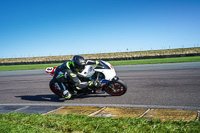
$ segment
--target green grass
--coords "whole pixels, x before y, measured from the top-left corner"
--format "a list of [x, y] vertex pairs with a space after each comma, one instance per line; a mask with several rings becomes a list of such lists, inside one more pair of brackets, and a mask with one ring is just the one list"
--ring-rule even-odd
[[[192, 54], [196, 54], [200, 53], [200, 47], [195, 47], [193, 48], [184, 48], [172, 49], [156, 50], [138, 51], [132, 51], [112, 53], [105, 53], [87, 54], [80, 54], [86, 59], [106, 59], [121, 58], [138, 57], [155, 56], [173, 55], [183, 55]], [[53, 61], [57, 61], [70, 60], [72, 59], [74, 55], [62, 55], [58, 56], [52, 56], [34, 57], [16, 58], [0, 58], [0, 63], [15, 63], [32, 62], [40, 62]]]
[[200, 132], [200, 121], [189, 121], [189, 122], [181, 120], [179, 121], [170, 121], [162, 122], [159, 120], [148, 120], [145, 118], [117, 118], [107, 117], [109, 118], [101, 117], [92, 117], [81, 115], [67, 114], [69, 115], [55, 115], [57, 114], [49, 115], [32, 114], [16, 113], [8, 113], [4, 114], [0, 114], [0, 132], [5, 133], [37, 133], [64, 133], [62, 132], [69, 133], [73, 132], [82, 133], [118, 133], [116, 132], [123, 133], [131, 133], [135, 132], [142, 133], [152, 132], [167, 133], [171, 132], [176, 133], [195, 133]]
[[130, 60], [116, 61], [111, 61], [109, 62], [113, 65], [132, 65], [147, 64], [152, 64], [167, 63], [172, 63], [187, 62], [199, 62], [200, 60], [200, 56], [195, 56], [191, 57], [183, 57], [169, 58], [165, 58], [149, 59], [134, 60]]
[[6, 71], [21, 70], [26, 70], [41, 69], [46, 69], [46, 67], [52, 67], [57, 66], [63, 63], [57, 63], [55, 64], [40, 64], [26, 65], [6, 65], [0, 66], [0, 71]]
[[[169, 63], [186, 62], [196, 62], [200, 61], [200, 56], [195, 56], [191, 57], [184, 57], [170, 58], [166, 58], [152, 59], [148, 59], [134, 60], [130, 60], [114, 61], [109, 61], [111, 64], [115, 66], [116, 65], [131, 65], [148, 64], [152, 64], [165, 63]], [[41, 64], [25, 65], [10, 65], [0, 66], [0, 71], [5, 71], [20, 70], [24, 70], [41, 69], [46, 69], [46, 67], [52, 67], [57, 66], [63, 63], [57, 63], [55, 64]]]

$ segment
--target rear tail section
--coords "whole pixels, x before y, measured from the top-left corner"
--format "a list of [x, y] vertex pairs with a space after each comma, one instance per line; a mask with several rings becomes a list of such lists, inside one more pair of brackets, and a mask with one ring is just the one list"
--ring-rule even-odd
[[52, 76], [54, 76], [55, 71], [57, 67], [47, 67], [45, 71], [47, 73], [51, 75]]

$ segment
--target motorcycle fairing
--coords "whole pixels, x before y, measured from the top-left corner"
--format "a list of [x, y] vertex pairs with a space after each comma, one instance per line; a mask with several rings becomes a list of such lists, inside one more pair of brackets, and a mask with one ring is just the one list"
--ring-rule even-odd
[[95, 73], [95, 68], [94, 70], [95, 67], [91, 65], [86, 65], [84, 70], [80, 73], [79, 71], [78, 76], [83, 77], [89, 78], [90, 77]]

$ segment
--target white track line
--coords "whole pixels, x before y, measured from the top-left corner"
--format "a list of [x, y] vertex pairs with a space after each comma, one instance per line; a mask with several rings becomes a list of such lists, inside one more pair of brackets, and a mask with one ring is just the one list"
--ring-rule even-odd
[[31, 106], [25, 106], [23, 107], [9, 112], [16, 112], [21, 110], [26, 109]]

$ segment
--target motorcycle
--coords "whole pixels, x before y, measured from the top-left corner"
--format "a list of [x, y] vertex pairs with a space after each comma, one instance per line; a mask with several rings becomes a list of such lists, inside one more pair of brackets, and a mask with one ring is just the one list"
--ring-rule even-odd
[[[100, 93], [105, 92], [111, 95], [112, 96], [120, 96], [126, 93], [127, 89], [127, 86], [125, 82], [119, 79], [116, 75], [116, 73], [114, 68], [110, 63], [100, 60], [99, 60], [100, 64], [96, 66], [90, 65], [86, 65], [83, 71], [78, 73], [77, 75], [79, 79], [83, 82], [84, 80], [85, 82], [92, 81], [98, 81], [101, 83], [101, 87], [95, 88], [85, 88], [81, 90], [76, 90], [74, 85], [68, 81], [65, 82], [66, 87], [73, 95], [88, 94], [96, 94]], [[62, 93], [58, 88], [53, 78], [49, 83], [49, 86], [52, 92], [60, 97], [62, 97]], [[47, 67], [45, 71], [52, 76], [54, 76], [55, 71], [57, 67]]]

